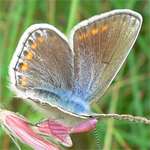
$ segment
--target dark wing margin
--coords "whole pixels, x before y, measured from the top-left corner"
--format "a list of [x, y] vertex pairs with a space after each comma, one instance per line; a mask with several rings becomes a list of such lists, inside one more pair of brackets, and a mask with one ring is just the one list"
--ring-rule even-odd
[[141, 27], [142, 19], [141, 15], [133, 11], [129, 10], [116, 10], [96, 16], [82, 22], [73, 28], [71, 36], [71, 46], [74, 51], [75, 55], [74, 60], [74, 73], [75, 77], [74, 86], [74, 93], [83, 97], [86, 101], [90, 103], [94, 100], [99, 99], [104, 93], [120, 69], [122, 65], [129, 53], [137, 37]]
[[64, 90], [72, 88], [73, 70], [73, 53], [68, 45], [68, 42], [65, 36], [53, 26], [46, 24], [36, 24], [29, 27], [25, 32], [21, 38], [18, 45], [11, 62], [9, 68], [9, 73], [11, 82], [11, 86], [17, 93], [22, 95], [21, 96], [25, 96], [25, 91], [36, 88], [48, 90], [57, 94], [57, 89], [64, 89]]

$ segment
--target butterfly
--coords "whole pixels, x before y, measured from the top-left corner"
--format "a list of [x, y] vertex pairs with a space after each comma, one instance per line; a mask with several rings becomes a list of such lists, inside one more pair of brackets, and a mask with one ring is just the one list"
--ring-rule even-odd
[[[48, 24], [35, 24], [29, 27], [24, 33], [21, 38], [11, 61], [9, 68], [9, 73], [11, 84], [10, 83], [12, 89], [17, 95], [41, 110], [49, 117], [49, 120], [44, 121], [37, 124], [38, 129], [42, 132], [44, 132], [47, 125], [51, 132], [49, 133], [53, 136], [60, 142], [66, 146], [71, 146], [72, 142], [69, 133], [76, 133], [85, 132], [95, 128], [97, 121], [96, 117], [110, 117], [120, 119], [118, 114], [109, 114], [107, 115], [94, 113], [91, 109], [91, 104], [99, 99], [103, 95], [122, 66], [135, 42], [141, 28], [142, 22], [142, 16], [138, 13], [131, 10], [122, 9], [120, 10], [115, 10], [91, 17], [90, 19], [83, 21], [76, 25], [72, 30], [68, 38], [61, 32], [53, 26]], [[133, 118], [129, 115], [129, 120], [138, 120], [138, 118]], [[125, 120], [128, 118], [125, 114], [121, 116]]]

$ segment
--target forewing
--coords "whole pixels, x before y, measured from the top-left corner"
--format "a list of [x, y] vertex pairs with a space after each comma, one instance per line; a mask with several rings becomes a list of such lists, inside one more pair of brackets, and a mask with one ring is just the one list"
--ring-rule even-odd
[[[19, 43], [15, 53], [10, 64], [10, 75], [12, 86], [17, 92], [17, 94], [21, 94], [21, 96], [28, 97], [33, 97], [34, 100], [34, 89], [38, 89], [39, 91], [38, 95], [44, 97], [48, 96], [57, 97], [56, 95], [62, 91], [68, 90], [72, 88], [72, 70], [73, 68], [72, 63], [73, 61], [72, 52], [68, 45], [67, 41], [63, 34], [59, 32], [56, 28], [47, 24], [36, 24], [38, 25], [33, 25], [27, 29], [27, 30], [23, 35]], [[46, 91], [43, 94], [42, 91]], [[29, 96], [29, 92], [31, 95]]]
[[74, 93], [83, 97], [87, 101], [91, 102], [94, 99], [100, 98], [103, 94], [119, 70], [126, 58], [136, 39], [140, 29], [141, 28], [142, 18], [138, 13], [128, 10], [116, 10], [97, 16], [93, 17], [90, 19], [82, 22], [73, 29], [72, 38], [73, 42], [72, 46], [75, 54], [74, 65], [75, 82], [74, 85]]

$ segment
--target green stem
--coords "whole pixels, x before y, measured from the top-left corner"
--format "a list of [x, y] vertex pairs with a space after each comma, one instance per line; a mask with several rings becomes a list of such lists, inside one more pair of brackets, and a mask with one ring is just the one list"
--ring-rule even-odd
[[79, 3], [79, 0], [72, 0], [71, 3], [70, 11], [69, 16], [67, 28], [66, 33], [68, 34], [72, 27], [76, 21], [76, 14]]

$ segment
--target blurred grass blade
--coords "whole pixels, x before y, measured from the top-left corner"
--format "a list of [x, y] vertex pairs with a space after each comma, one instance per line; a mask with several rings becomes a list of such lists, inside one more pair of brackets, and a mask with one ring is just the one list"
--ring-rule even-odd
[[79, 4], [79, 0], [72, 0], [71, 3], [69, 15], [68, 23], [66, 33], [68, 34], [72, 28], [74, 24], [76, 21], [77, 11]]

